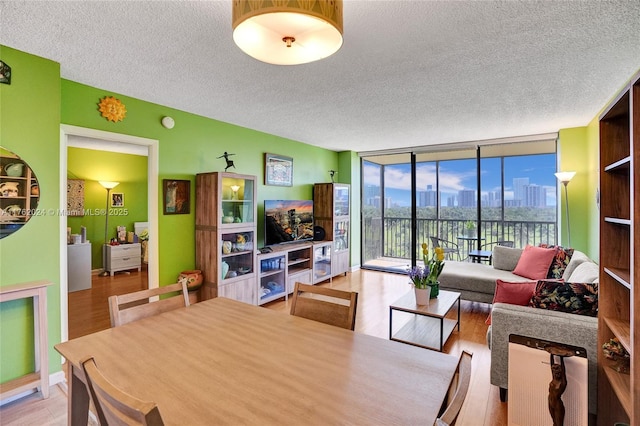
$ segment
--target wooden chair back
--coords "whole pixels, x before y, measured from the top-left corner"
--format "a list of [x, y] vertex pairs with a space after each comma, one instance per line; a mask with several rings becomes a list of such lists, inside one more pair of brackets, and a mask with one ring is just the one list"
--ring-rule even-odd
[[159, 409], [155, 403], [140, 400], [126, 393], [107, 380], [98, 368], [93, 357], [88, 357], [80, 361], [85, 375], [88, 389], [96, 410], [99, 421], [101, 426], [139, 425], [160, 426], [164, 425]]
[[[185, 282], [161, 287], [139, 291], [121, 295], [115, 295], [108, 298], [111, 322], [111, 326], [115, 327], [123, 325], [127, 323], [182, 307], [190, 305], [188, 291]], [[170, 297], [153, 301], [152, 299], [165, 294], [178, 293]]]
[[463, 350], [458, 363], [458, 367], [456, 373], [453, 378], [450, 386], [447, 400], [443, 406], [440, 416], [436, 419], [435, 426], [446, 426], [453, 425], [460, 411], [468, 392], [471, 376], [471, 369], [472, 353], [465, 350]]
[[297, 316], [352, 330], [354, 330], [355, 323], [358, 293], [310, 285], [296, 282], [292, 298], [291, 311], [291, 315]]

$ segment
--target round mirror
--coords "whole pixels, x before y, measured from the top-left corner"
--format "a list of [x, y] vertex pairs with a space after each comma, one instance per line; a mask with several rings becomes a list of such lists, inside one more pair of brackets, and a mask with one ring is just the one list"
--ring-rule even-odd
[[36, 214], [40, 191], [38, 180], [29, 166], [14, 153], [0, 146], [0, 238], [5, 238], [18, 230]]

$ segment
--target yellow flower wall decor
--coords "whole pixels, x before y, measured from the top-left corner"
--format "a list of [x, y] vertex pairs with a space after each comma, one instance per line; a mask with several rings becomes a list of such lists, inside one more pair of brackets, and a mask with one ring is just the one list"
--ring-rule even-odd
[[99, 106], [99, 110], [103, 118], [104, 117], [109, 121], [116, 122], [121, 121], [125, 118], [126, 114], [126, 109], [124, 104], [120, 100], [110, 96], [100, 99]]

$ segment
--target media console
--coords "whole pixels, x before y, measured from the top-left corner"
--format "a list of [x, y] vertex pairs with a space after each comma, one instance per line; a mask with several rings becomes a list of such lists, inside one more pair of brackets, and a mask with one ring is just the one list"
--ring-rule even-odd
[[313, 284], [332, 279], [333, 275], [331, 271], [331, 241], [317, 241], [270, 246], [271, 252], [257, 254], [258, 264], [257, 284], [258, 306], [283, 297], [287, 299], [289, 294], [293, 292], [296, 282], [301, 282], [307, 284]]

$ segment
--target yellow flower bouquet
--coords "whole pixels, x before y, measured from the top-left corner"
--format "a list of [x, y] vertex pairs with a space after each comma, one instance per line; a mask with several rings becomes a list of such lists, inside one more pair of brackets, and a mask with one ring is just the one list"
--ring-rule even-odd
[[424, 267], [418, 266], [409, 269], [408, 274], [415, 288], [424, 289], [431, 288], [430, 297], [433, 298], [437, 297], [439, 293], [439, 283], [438, 278], [444, 266], [444, 252], [442, 248], [436, 247], [431, 258], [429, 258], [429, 251], [426, 242], [421, 245], [424, 264]]

